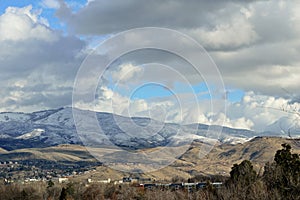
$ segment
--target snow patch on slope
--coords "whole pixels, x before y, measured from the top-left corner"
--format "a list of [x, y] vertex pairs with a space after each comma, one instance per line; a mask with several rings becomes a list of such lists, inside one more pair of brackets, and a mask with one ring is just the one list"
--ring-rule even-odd
[[255, 137], [247, 137], [249, 138], [243, 137], [236, 137], [228, 136], [226, 137], [225, 137], [222, 139], [219, 140], [223, 143], [235, 144], [233, 145], [238, 144], [242, 144], [249, 141]]
[[32, 132], [26, 133], [20, 136], [16, 137], [16, 139], [28, 139], [40, 136], [44, 131], [45, 133], [45, 130], [41, 129], [34, 129]]

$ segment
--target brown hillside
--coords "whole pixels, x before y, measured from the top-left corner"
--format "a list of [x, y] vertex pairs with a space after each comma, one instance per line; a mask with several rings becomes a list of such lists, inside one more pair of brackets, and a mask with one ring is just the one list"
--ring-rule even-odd
[[[199, 142], [194, 142], [186, 153], [181, 156], [169, 166], [167, 166], [159, 170], [143, 174], [139, 174], [139, 176], [150, 177], [157, 180], [171, 179], [176, 176], [181, 177], [186, 179], [193, 176], [201, 174], [206, 175], [223, 175], [228, 176], [232, 166], [236, 163], [239, 163], [246, 159], [251, 161], [254, 165], [256, 170], [262, 172], [263, 167], [266, 162], [272, 162], [275, 154], [277, 150], [281, 149], [281, 144], [286, 143], [291, 145], [294, 153], [300, 153], [300, 141], [274, 137], [258, 137], [242, 144], [231, 145], [229, 144], [219, 144], [212, 149], [207, 155], [200, 157], [201, 153], [201, 148], [206, 144]], [[10, 151], [6, 151], [0, 148], [0, 160], [7, 159], [15, 160], [38, 159], [45, 159], [55, 161], [70, 161], [74, 162], [79, 161], [96, 161], [84, 147], [76, 145], [60, 145], [54, 147], [25, 149]], [[92, 171], [76, 178], [83, 179], [91, 178], [104, 179], [110, 178], [113, 179], [119, 179], [125, 176], [133, 175], [121, 171], [117, 171], [104, 166], [99, 166], [96, 171]], [[113, 149], [99, 148], [93, 148], [92, 151], [102, 154], [105, 154], [118, 151]], [[142, 170], [145, 171], [149, 171], [149, 167], [145, 165]], [[143, 152], [152, 151], [154, 149], [144, 149]], [[129, 167], [121, 162], [120, 166], [124, 165], [124, 169]]]

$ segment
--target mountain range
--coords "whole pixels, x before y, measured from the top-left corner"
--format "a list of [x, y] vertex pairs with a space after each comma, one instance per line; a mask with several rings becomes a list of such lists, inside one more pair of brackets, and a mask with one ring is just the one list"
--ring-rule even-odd
[[[102, 158], [119, 164], [121, 168], [128, 167], [128, 163], [121, 161], [128, 160], [138, 163], [134, 156], [127, 160], [128, 155], [124, 154], [115, 147], [127, 149], [125, 150], [149, 154], [153, 151], [159, 151], [165, 147], [171, 149], [178, 144], [179, 149], [183, 144], [187, 146], [186, 151], [159, 171], [153, 171], [153, 178], [163, 179], [173, 177], [177, 175], [183, 177], [191, 177], [198, 174], [215, 174], [228, 175], [233, 163], [238, 163], [245, 159], [251, 160], [257, 170], [261, 169], [267, 161], [272, 161], [275, 153], [282, 143], [290, 143], [296, 152], [299, 152], [299, 140], [277, 137], [270, 137], [271, 132], [259, 133], [248, 130], [216, 126], [210, 126], [203, 124], [191, 124], [183, 125], [172, 123], [163, 123], [148, 118], [136, 117], [131, 118], [108, 113], [80, 110], [67, 107], [30, 113], [16, 113], [8, 112], [0, 113], [0, 161], [29, 161], [38, 160], [43, 162], [58, 163], [72, 165], [76, 163], [79, 167], [83, 163], [94, 163], [98, 165], [96, 160], [90, 153], [94, 151], [106, 156]], [[74, 112], [82, 118], [80, 123], [89, 125], [91, 122], [89, 116], [95, 115], [101, 129], [99, 134], [88, 129], [94, 126], [82, 126], [92, 135], [77, 133], [78, 127], [74, 121]], [[119, 173], [120, 178], [124, 174], [101, 165], [94, 176], [109, 177]], [[213, 148], [203, 156], [201, 154], [206, 146], [214, 144]], [[147, 164], [140, 167], [145, 171], [152, 171]], [[159, 163], [159, 158], [154, 158], [153, 161]], [[274, 132], [272, 136], [281, 136]], [[98, 138], [104, 138], [99, 143]], [[93, 139], [97, 142], [89, 142]], [[189, 144], [184, 142], [189, 140]]]
[[[181, 125], [173, 123], [165, 123], [156, 121], [149, 118], [135, 117], [131, 118], [109, 113], [99, 112], [95, 113], [91, 111], [80, 110], [76, 109], [77, 116], [80, 115], [84, 124], [90, 124], [88, 116], [91, 114], [95, 114], [101, 128], [101, 137], [106, 137], [101, 143], [97, 142], [97, 145], [102, 147], [106, 145], [114, 145], [118, 147], [134, 149], [150, 148], [164, 146], [172, 142], [172, 144], [182, 144], [180, 142], [198, 140], [202, 141], [213, 140], [214, 142], [229, 143], [243, 143], [260, 134], [253, 131], [247, 130], [216, 126], [210, 126], [203, 124], [195, 124]], [[48, 147], [63, 144], [76, 144], [90, 146], [94, 146], [87, 141], [96, 141], [90, 136], [77, 133], [78, 126], [75, 126], [74, 117], [74, 110], [69, 107], [29, 113], [6, 112], [0, 113], [0, 147], [7, 150], [37, 147]]]

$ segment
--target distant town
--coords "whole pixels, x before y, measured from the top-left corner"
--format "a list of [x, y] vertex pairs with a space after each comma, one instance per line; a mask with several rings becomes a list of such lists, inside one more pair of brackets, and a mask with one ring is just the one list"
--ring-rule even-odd
[[27, 182], [40, 181], [57, 180], [62, 183], [62, 180], [66, 180], [66, 177], [72, 177], [72, 176], [84, 174], [96, 169], [96, 166], [100, 166], [102, 164], [98, 162], [75, 162], [77, 163], [71, 162], [58, 162], [46, 160], [39, 160], [33, 159], [35, 160], [29, 160], [7, 161], [0, 161], [0, 179], [6, 180], [7, 183], [15, 182], [19, 182], [23, 183]]
[[[91, 162], [88, 166], [86, 162], [82, 163], [79, 162], [71, 165], [68, 163], [63, 164], [52, 161], [40, 160], [35, 160], [25, 161], [19, 160], [21, 161], [0, 161], [0, 178], [4, 181], [1, 183], [8, 185], [13, 183], [28, 184], [35, 182], [44, 182], [46, 183], [50, 181], [55, 184], [65, 184], [73, 181], [76, 176], [90, 173], [96, 171], [96, 166], [102, 165], [99, 163]], [[207, 186], [208, 182], [173, 182], [161, 181], [150, 178], [145, 178], [136, 176], [134, 177], [124, 177], [119, 180], [113, 180], [110, 178], [106, 179], [88, 178], [82, 181], [87, 185], [95, 183], [102, 184], [109, 184], [120, 185], [125, 184], [134, 187], [142, 188], [146, 190], [156, 190], [154, 189], [165, 190], [167, 189], [172, 190], [177, 190], [186, 189], [190, 191], [195, 190], [202, 189]], [[223, 184], [222, 182], [214, 182], [209, 184], [216, 188], [221, 188]]]

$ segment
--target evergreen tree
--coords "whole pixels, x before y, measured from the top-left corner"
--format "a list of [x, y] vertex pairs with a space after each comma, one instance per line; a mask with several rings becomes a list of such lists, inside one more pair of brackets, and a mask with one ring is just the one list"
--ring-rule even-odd
[[257, 174], [253, 167], [252, 163], [248, 160], [244, 160], [242, 163], [238, 164], [234, 164], [230, 173], [230, 178], [229, 182], [243, 186], [248, 186], [255, 182], [257, 178]]
[[52, 180], [49, 180], [47, 184], [47, 188], [50, 188], [54, 186], [54, 184]]
[[298, 154], [294, 154], [291, 152], [292, 148], [289, 144], [282, 144], [282, 149], [276, 152], [274, 160], [275, 162], [271, 164], [270, 163], [266, 163], [263, 177], [265, 182], [269, 189], [273, 189], [276, 188], [281, 194], [283, 196], [287, 199], [293, 199], [297, 196], [300, 197], [300, 159]]

